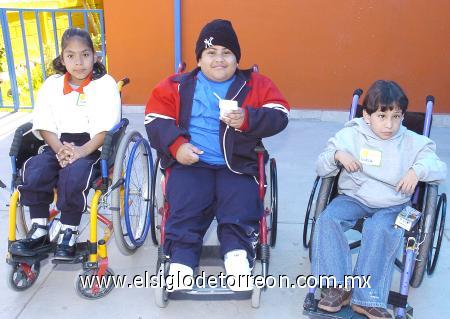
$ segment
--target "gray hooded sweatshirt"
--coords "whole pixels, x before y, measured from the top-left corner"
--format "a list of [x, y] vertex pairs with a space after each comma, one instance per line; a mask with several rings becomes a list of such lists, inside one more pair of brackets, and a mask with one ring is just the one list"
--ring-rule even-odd
[[361, 162], [363, 170], [352, 173], [342, 169], [338, 184], [339, 193], [353, 197], [367, 206], [374, 208], [388, 207], [408, 202], [411, 196], [396, 191], [396, 186], [411, 167], [414, 170], [420, 181], [435, 183], [439, 183], [446, 179], [447, 165], [436, 156], [436, 144], [427, 137], [420, 135], [401, 126], [398, 132], [389, 139], [385, 140], [378, 137], [365, 122], [362, 118], [357, 118], [346, 123], [344, 128], [328, 141], [326, 148], [319, 156], [316, 165], [316, 171], [320, 177], [336, 176], [340, 169], [334, 159], [335, 152], [339, 150], [348, 152]]

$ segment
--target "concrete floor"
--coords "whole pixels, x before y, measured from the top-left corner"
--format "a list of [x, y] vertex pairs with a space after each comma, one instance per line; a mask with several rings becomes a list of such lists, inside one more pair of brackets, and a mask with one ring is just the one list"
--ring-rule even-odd
[[[156, 306], [153, 299], [154, 292], [153, 288], [121, 288], [115, 289], [103, 299], [92, 301], [82, 299], [75, 293], [74, 280], [80, 269], [80, 265], [71, 266], [53, 265], [45, 261], [41, 268], [41, 273], [35, 285], [26, 291], [18, 293], [9, 289], [6, 282], [10, 266], [5, 263], [0, 263], [0, 290], [0, 318], [79, 318], [88, 316], [94, 318], [203, 318], [307, 318], [302, 313], [302, 305], [307, 289], [278, 288], [268, 289], [262, 293], [261, 307], [256, 309], [251, 308], [249, 300], [213, 301], [171, 300], [167, 308], [161, 309]], [[343, 122], [325, 122], [309, 119], [291, 120], [287, 129], [277, 136], [266, 140], [265, 144], [277, 161], [278, 167], [279, 199], [279, 223], [277, 245], [271, 252], [270, 272], [274, 275], [287, 275], [292, 279], [299, 275], [309, 275], [308, 251], [302, 247], [302, 233], [305, 210], [315, 176], [314, 161], [329, 137], [342, 127]], [[433, 276], [426, 276], [420, 288], [410, 290], [410, 303], [414, 308], [415, 318], [450, 318], [450, 309], [448, 302], [450, 291], [450, 232], [447, 224], [437, 269]], [[117, 275], [143, 275], [145, 271], [154, 272], [156, 260], [156, 249], [149, 239], [135, 255], [125, 257], [117, 250], [113, 238], [108, 246], [111, 267]], [[432, 137], [438, 145], [438, 155], [450, 166], [450, 146], [448, 139], [450, 128], [434, 127], [432, 131]], [[6, 255], [7, 225], [8, 215], [6, 206], [9, 196], [7, 191], [0, 189], [0, 237], [5, 241], [0, 247], [0, 255]], [[11, 139], [10, 135], [0, 140], [0, 179], [5, 183], [10, 181], [10, 168], [8, 154]], [[144, 132], [142, 114], [128, 114], [132, 127]], [[441, 186], [440, 191], [450, 193], [450, 183], [448, 179], [445, 184]], [[393, 287], [398, 286], [398, 271], [393, 281]]]

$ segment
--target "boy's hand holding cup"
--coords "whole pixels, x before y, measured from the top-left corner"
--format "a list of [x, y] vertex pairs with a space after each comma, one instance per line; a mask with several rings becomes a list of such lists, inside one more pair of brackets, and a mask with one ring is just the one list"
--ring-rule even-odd
[[234, 128], [238, 128], [242, 126], [245, 117], [245, 113], [243, 109], [238, 107], [238, 102], [233, 100], [226, 100], [222, 99], [219, 101], [220, 115], [220, 119], [225, 123], [230, 126]]
[[238, 110], [238, 102], [234, 100], [229, 100], [221, 99], [219, 102], [220, 116], [221, 118], [225, 118], [229, 112], [233, 111]]

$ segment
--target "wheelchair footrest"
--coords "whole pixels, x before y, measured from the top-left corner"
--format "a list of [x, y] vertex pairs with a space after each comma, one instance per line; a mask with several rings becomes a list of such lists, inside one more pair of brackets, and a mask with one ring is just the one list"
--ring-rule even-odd
[[48, 258], [49, 254], [47, 253], [42, 253], [38, 255], [30, 257], [20, 256], [15, 255], [8, 253], [8, 255], [6, 259], [6, 262], [11, 265], [14, 265], [20, 263], [24, 263], [30, 265], [34, 264]]
[[195, 287], [191, 290], [185, 291], [176, 291], [169, 293], [169, 298], [173, 300], [183, 300], [187, 299], [192, 300], [222, 300], [226, 299], [235, 300], [243, 300], [251, 298], [252, 291], [245, 291], [235, 292], [228, 288], [214, 288], [205, 286], [207, 287]]
[[[308, 316], [310, 318], [314, 318], [321, 319], [319, 318], [328, 319], [365, 319], [366, 317], [358, 314], [353, 311], [350, 306], [344, 306], [339, 312], [333, 313], [326, 312], [319, 309], [315, 310], [305, 310], [304, 309], [303, 314]], [[318, 300], [315, 301], [318, 302]]]
[[71, 259], [61, 259], [53, 258], [52, 261], [53, 264], [75, 264], [82, 263], [86, 261], [89, 255], [87, 242], [79, 242], [81, 243], [76, 243], [76, 249], [75, 256]]

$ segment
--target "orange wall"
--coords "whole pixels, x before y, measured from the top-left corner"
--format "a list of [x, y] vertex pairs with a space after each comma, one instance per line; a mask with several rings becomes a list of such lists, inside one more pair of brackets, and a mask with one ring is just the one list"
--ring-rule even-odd
[[[224, 18], [232, 21], [239, 38], [242, 54], [240, 67], [246, 68], [255, 63], [259, 64], [261, 72], [272, 78], [293, 106], [313, 108], [343, 108], [350, 104], [351, 95], [356, 86], [365, 89], [376, 79], [394, 79], [403, 87], [410, 99], [411, 110], [423, 109], [425, 96], [432, 93], [436, 98], [436, 112], [450, 113], [450, 0], [387, 0], [383, 1], [365, 0], [342, 1], [328, 0], [231, 0], [223, 1], [201, 0], [182, 0], [182, 57], [190, 69], [195, 66], [194, 46], [201, 27], [213, 18]], [[136, 0], [131, 2], [119, 1], [106, 1], [105, 7], [107, 50], [110, 73], [117, 78], [128, 75], [133, 83], [124, 92], [125, 104], [144, 104], [153, 86], [164, 77], [173, 72], [174, 57], [173, 32], [173, 1]]]

